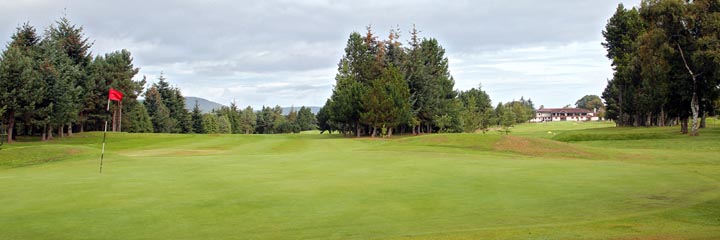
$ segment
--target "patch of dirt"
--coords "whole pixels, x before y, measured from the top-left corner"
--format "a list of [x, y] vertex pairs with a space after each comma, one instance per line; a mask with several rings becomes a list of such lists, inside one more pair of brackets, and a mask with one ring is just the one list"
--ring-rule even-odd
[[506, 135], [499, 141], [494, 144], [493, 149], [499, 151], [506, 151], [532, 156], [550, 156], [576, 158], [592, 158], [597, 157], [596, 155], [582, 150], [571, 144], [549, 140], [543, 139], [528, 138], [515, 136]]
[[77, 149], [70, 149], [65, 152], [70, 155], [75, 155], [81, 153], [81, 150]]
[[123, 152], [122, 155], [134, 157], [141, 156], [190, 156], [211, 155], [220, 153], [224, 152], [222, 150], [206, 149], [187, 150], [171, 149], [160, 149], [158, 150], [147, 150], [131, 151]]
[[445, 143], [448, 141], [448, 137], [446, 136], [433, 136], [431, 137], [427, 137], [421, 140], [422, 142], [437, 143]]
[[669, 236], [646, 236], [642, 237], [630, 237], [614, 238], [614, 240], [671, 240], [680, 239], [684, 239], [686, 238], [681, 238]]

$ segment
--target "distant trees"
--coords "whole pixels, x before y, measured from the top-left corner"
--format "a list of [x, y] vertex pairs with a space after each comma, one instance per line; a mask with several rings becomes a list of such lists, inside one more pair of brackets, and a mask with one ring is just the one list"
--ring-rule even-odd
[[284, 115], [280, 106], [272, 107], [264, 107], [259, 111], [255, 111], [250, 105], [244, 109], [238, 109], [233, 102], [228, 108], [224, 106], [209, 113], [202, 114], [196, 102], [196, 104], [191, 114], [191, 121], [195, 133], [243, 134], [254, 134], [252, 133], [265, 134], [298, 133], [302, 131], [317, 129], [317, 120], [310, 108], [302, 106], [298, 112], [292, 108], [288, 114]]
[[480, 88], [473, 88], [467, 91], [461, 91], [458, 96], [462, 110], [460, 114], [462, 118], [463, 132], [474, 132], [480, 130], [484, 132], [492, 125], [493, 108], [492, 107], [489, 95], [479, 87]]
[[[607, 110], [606, 118], [615, 120], [618, 126], [652, 126], [681, 125], [681, 132], [697, 135], [704, 119], [714, 107], [713, 101], [720, 95], [720, 54], [717, 47], [720, 42], [720, 2], [707, 0], [690, 1], [668, 0], [649, 0], [642, 2], [640, 8], [626, 9], [621, 3], [612, 18], [609, 19], [603, 34], [606, 40], [603, 44], [608, 52], [607, 57], [613, 61], [614, 74], [603, 93]], [[691, 128], [687, 127], [690, 120], [692, 123]]]
[[600, 97], [596, 95], [586, 95], [581, 98], [575, 102], [576, 108], [578, 108], [585, 109], [591, 111], [596, 112], [598, 117], [603, 118], [604, 118], [605, 106], [605, 105]]

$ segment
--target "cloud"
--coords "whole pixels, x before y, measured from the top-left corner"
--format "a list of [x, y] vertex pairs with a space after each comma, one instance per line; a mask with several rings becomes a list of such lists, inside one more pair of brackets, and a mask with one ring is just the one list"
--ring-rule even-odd
[[[295, 1], [287, 0], [263, 1], [198, 0], [160, 1], [27, 0], [0, 2], [0, 36], [8, 41], [18, 24], [28, 21], [40, 31], [66, 13], [72, 23], [84, 26], [85, 35], [94, 41], [93, 53], [100, 54], [127, 48], [133, 55], [137, 67], [153, 82], [162, 70], [171, 83], [181, 88], [186, 95], [203, 97], [223, 103], [235, 100], [241, 105], [322, 105], [331, 92], [337, 63], [341, 56], [348, 36], [353, 31], [364, 32], [367, 25], [372, 24], [375, 33], [384, 39], [390, 28], [400, 27], [405, 42], [409, 36], [408, 31], [414, 23], [421, 32], [421, 36], [437, 38], [447, 51], [457, 88], [466, 89], [482, 84], [496, 102], [526, 96], [553, 107], [573, 101], [577, 94], [598, 94], [603, 89], [610, 67], [599, 44], [602, 40], [600, 32], [617, 6], [615, 2], [590, 0], [541, 2], [528, 0], [444, 1], [342, 1], [320, 0]], [[625, 1], [626, 6], [637, 5], [639, 0]], [[558, 95], [558, 91], [573, 92]]]

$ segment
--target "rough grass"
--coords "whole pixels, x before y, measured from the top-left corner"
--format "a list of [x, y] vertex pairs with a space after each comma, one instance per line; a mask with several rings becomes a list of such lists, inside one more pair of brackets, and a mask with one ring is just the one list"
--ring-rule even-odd
[[[496, 134], [438, 134], [387, 139], [358, 139], [308, 133], [292, 135], [227, 135], [109, 134], [104, 174], [97, 174], [101, 133], [87, 133], [47, 143], [29, 142], [5, 145], [0, 154], [0, 239], [386, 239], [720, 239], [720, 128], [704, 129], [697, 139], [678, 134], [674, 128], [616, 129], [605, 123], [553, 123], [519, 125], [507, 136]], [[585, 136], [614, 135], [590, 140], [560, 142], [553, 138]], [[661, 139], [649, 137], [619, 138], [616, 134], [667, 134]]]

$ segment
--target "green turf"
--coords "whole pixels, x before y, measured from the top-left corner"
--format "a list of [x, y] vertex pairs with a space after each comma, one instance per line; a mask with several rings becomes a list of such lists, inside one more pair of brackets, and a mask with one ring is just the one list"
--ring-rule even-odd
[[710, 124], [697, 139], [678, 134], [676, 128], [613, 128], [611, 123], [547, 123], [519, 125], [507, 137], [494, 132], [484, 134], [439, 134], [419, 136], [399, 136], [392, 139], [358, 139], [308, 133], [289, 135], [229, 135], [109, 134], [103, 175], [98, 174], [101, 133], [86, 133], [47, 143], [27, 141], [3, 146], [0, 152], [0, 239], [423, 239], [720, 239], [720, 128]]

